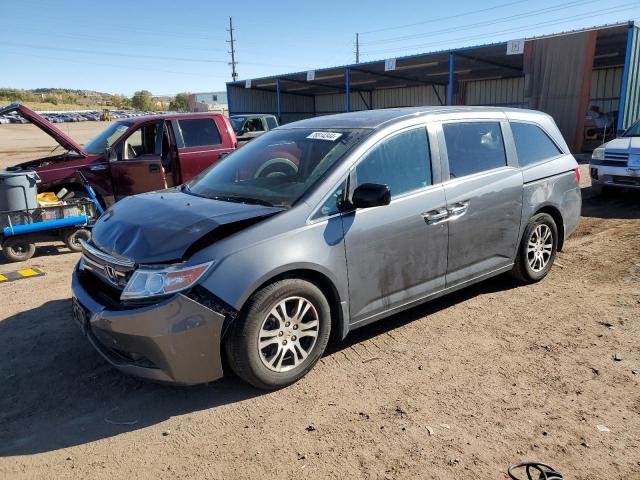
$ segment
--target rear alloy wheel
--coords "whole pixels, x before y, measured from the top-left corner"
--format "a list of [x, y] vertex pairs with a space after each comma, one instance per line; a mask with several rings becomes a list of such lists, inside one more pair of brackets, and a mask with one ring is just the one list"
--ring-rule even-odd
[[225, 348], [229, 364], [235, 373], [244, 380], [258, 388], [273, 389], [284, 387], [300, 379], [312, 368], [322, 355], [329, 340], [331, 323], [329, 305], [321, 290], [312, 283], [299, 279], [285, 279], [271, 284], [254, 294], [241, 314], [234, 323], [228, 336], [225, 340]]
[[523, 236], [512, 272], [514, 277], [525, 283], [533, 283], [539, 281], [547, 275], [551, 268], [557, 252], [558, 238], [558, 233], [556, 224], [553, 218], [549, 215], [545, 213], [540, 213], [531, 218], [526, 228]]

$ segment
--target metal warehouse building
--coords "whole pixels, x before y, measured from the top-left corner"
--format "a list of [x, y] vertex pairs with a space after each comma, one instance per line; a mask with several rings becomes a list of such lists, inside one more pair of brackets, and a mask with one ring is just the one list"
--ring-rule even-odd
[[625, 128], [640, 117], [640, 27], [630, 22], [532, 38], [442, 51], [233, 82], [226, 84], [230, 114], [266, 113], [275, 114], [284, 123], [315, 116], [352, 111], [408, 106], [445, 105], [480, 105], [530, 108], [545, 111], [554, 117], [568, 143], [576, 153], [582, 150], [585, 136], [584, 129], [586, 113], [594, 106], [602, 112], [618, 112], [616, 128]]

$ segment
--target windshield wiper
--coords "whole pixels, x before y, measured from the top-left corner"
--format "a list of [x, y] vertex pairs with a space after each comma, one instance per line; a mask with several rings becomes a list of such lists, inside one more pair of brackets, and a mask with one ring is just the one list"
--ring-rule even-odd
[[230, 196], [213, 195], [206, 197], [215, 200], [231, 202], [240, 203], [255, 204], [267, 206], [273, 206], [273, 204], [267, 201], [250, 197]]

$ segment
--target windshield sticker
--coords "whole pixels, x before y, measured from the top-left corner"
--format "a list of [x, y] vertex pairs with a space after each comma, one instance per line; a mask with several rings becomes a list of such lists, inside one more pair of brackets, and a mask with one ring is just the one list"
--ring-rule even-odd
[[313, 132], [305, 138], [309, 139], [313, 139], [331, 141], [335, 141], [342, 136], [342, 133], [330, 132], [320, 131], [322, 132]]

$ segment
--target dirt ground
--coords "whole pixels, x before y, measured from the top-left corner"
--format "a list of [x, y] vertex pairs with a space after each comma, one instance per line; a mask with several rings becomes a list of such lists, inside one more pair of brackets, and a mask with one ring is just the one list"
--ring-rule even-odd
[[[600, 198], [591, 196], [587, 168], [583, 165], [583, 219], [547, 278], [534, 286], [518, 286], [507, 277], [496, 278], [351, 333], [346, 342], [333, 346], [311, 373], [297, 384], [278, 392], [262, 393], [231, 377], [202, 387], [178, 388], [156, 385], [122, 375], [106, 364], [85, 340], [71, 320], [70, 271], [79, 256], [50, 244], [25, 264], [0, 264], [0, 272], [28, 266], [41, 267], [48, 275], [0, 285], [0, 478], [295, 478], [376, 478], [503, 479], [509, 464], [529, 459], [544, 461], [572, 479], [640, 479], [640, 193], [625, 192]], [[46, 137], [29, 125], [0, 125], [0, 167], [46, 152]], [[62, 126], [83, 142], [105, 125], [89, 122]]]

